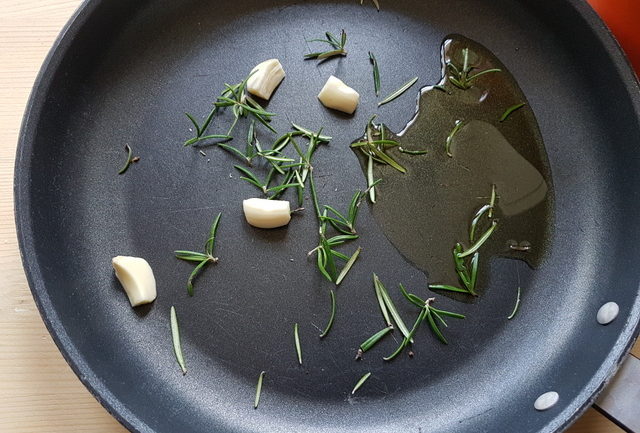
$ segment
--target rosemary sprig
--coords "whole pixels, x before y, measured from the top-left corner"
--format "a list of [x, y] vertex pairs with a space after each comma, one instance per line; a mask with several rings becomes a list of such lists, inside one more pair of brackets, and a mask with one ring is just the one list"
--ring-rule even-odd
[[261, 393], [262, 389], [263, 379], [267, 372], [263, 371], [262, 371], [259, 376], [256, 388], [256, 392], [254, 402], [254, 409], [257, 409], [258, 406], [260, 401]]
[[463, 59], [463, 63], [462, 67], [458, 67], [449, 61], [445, 64], [449, 73], [448, 78], [450, 82], [460, 89], [466, 90], [473, 86], [473, 81], [479, 77], [488, 73], [501, 72], [501, 69], [496, 68], [484, 70], [473, 75], [470, 74], [474, 67], [469, 65], [469, 48], [463, 48], [462, 51]]
[[[394, 140], [388, 140], [383, 137], [385, 125], [377, 125], [374, 123], [375, 115], [370, 118], [366, 128], [365, 140], [352, 143], [350, 147], [359, 149], [362, 153], [370, 158], [372, 165], [374, 160], [379, 163], [389, 165], [402, 173], [406, 173], [406, 169], [401, 165], [392, 157], [386, 153], [386, 149], [399, 146], [398, 142]], [[373, 184], [373, 176], [371, 167], [371, 176], [367, 176]], [[381, 138], [375, 139], [376, 136]]]
[[132, 163], [135, 163], [141, 158], [137, 157], [133, 157], [132, 155], [132, 151], [131, 147], [127, 144], [125, 144], [125, 150], [127, 153], [127, 159], [124, 165], [118, 172], [119, 176], [125, 173], [128, 169]]
[[509, 320], [513, 319], [515, 316], [519, 308], [521, 300], [521, 290], [520, 286], [518, 286], [517, 291], [517, 295], [516, 302], [514, 306], [513, 310], [509, 316], [506, 318]]
[[325, 43], [331, 46], [332, 50], [309, 53], [304, 55], [304, 59], [315, 59], [322, 60], [339, 55], [346, 56], [347, 54], [345, 47], [347, 40], [346, 32], [343, 29], [339, 39], [330, 32], [325, 32], [325, 39], [311, 39], [306, 42], [318, 42]]
[[299, 336], [298, 325], [298, 323], [294, 323], [294, 335], [295, 345], [297, 356], [297, 360], [298, 358], [299, 365], [302, 365], [302, 354]]
[[329, 320], [324, 330], [320, 335], [320, 339], [326, 336], [330, 330], [333, 324], [335, 317], [336, 311], [336, 307], [335, 294], [334, 290], [330, 290], [331, 307], [331, 311], [330, 315]]
[[500, 116], [499, 122], [504, 122], [512, 113], [526, 105], [523, 101], [522, 103], [516, 104], [507, 108], [501, 117]]
[[452, 157], [453, 157], [452, 153], [451, 152], [451, 145], [454, 137], [462, 126], [463, 126], [463, 122], [459, 120], [457, 120], [454, 127], [447, 137], [446, 140], [445, 145], [445, 149], [447, 156]]
[[351, 393], [353, 396], [357, 390], [364, 384], [371, 375], [373, 373], [369, 372], [368, 372], [360, 378], [354, 387]]
[[193, 296], [193, 280], [206, 265], [210, 263], [218, 263], [218, 258], [213, 256], [217, 231], [222, 213], [219, 213], [212, 223], [207, 241], [205, 242], [204, 253], [185, 250], [178, 250], [174, 251], [176, 258], [187, 261], [195, 261], [199, 263], [191, 273], [187, 281], [187, 290], [190, 296]]
[[183, 375], [187, 373], [186, 365], [184, 359], [181, 346], [179, 329], [177, 315], [174, 306], [171, 306], [170, 313], [170, 318], [172, 339], [174, 352], [178, 363], [182, 371]]
[[381, 106], [388, 103], [392, 101], [400, 96], [416, 83], [418, 81], [418, 77], [415, 77], [403, 85], [398, 89], [385, 98], [380, 102], [379, 101], [378, 106]]
[[364, 352], [368, 351], [370, 349], [386, 335], [393, 330], [393, 326], [388, 326], [374, 334], [366, 340], [360, 345], [356, 356], [356, 360], [361, 359]]
[[378, 64], [376, 59], [374, 55], [370, 50], [368, 54], [370, 62], [372, 65], [373, 72], [374, 88], [376, 96], [379, 96], [380, 90], [380, 76]]

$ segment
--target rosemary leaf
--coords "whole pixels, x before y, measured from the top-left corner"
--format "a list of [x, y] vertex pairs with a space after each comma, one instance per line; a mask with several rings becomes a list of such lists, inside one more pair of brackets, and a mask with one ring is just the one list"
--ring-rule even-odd
[[380, 9], [379, 0], [372, 0], [372, 1], [374, 4], [378, 12], [380, 11]]
[[474, 242], [477, 225], [480, 219], [485, 213], [491, 211], [493, 207], [489, 204], [482, 206], [476, 213], [473, 218], [470, 227], [469, 236], [469, 240], [470, 242]]
[[433, 290], [442, 290], [455, 292], [464, 293], [469, 293], [469, 291], [468, 290], [449, 285], [431, 285], [431, 283], [428, 287]]
[[399, 285], [401, 292], [403, 295], [407, 300], [415, 305], [420, 308], [423, 308], [425, 304], [425, 301], [415, 295], [408, 293], [404, 287], [401, 283]]
[[174, 306], [171, 306], [170, 313], [171, 332], [172, 336], [173, 346], [174, 352], [178, 363], [182, 371], [183, 375], [187, 372], [186, 366], [183, 355], [181, 346], [179, 329], [177, 315]]
[[462, 126], [463, 126], [463, 122], [458, 120], [456, 122], [454, 127], [447, 137], [446, 140], [445, 145], [445, 149], [447, 156], [452, 157], [454, 157], [453, 156], [451, 152], [451, 145], [454, 137]]
[[298, 327], [298, 323], [294, 323], [294, 334], [295, 344], [298, 362], [299, 362], [299, 365], [302, 365], [302, 353], [300, 343]]
[[327, 240], [327, 243], [331, 246], [335, 246], [340, 245], [347, 241], [354, 240], [358, 239], [360, 237], [356, 234], [344, 234], [342, 235], [337, 235], [332, 237]]
[[510, 320], [514, 318], [519, 308], [521, 299], [521, 290], [520, 286], [518, 286], [517, 291], [517, 297], [516, 302], [513, 309], [512, 313], [507, 317], [509, 321]]
[[374, 334], [362, 343], [359, 347], [360, 351], [363, 353], [370, 349], [387, 334], [393, 330], [393, 326], [388, 326]]
[[409, 81], [378, 103], [378, 106], [380, 106], [388, 103], [400, 96], [416, 83], [418, 81], [418, 77], [415, 77]]
[[489, 206], [490, 204], [491, 208], [488, 215], [488, 218], [492, 218], [493, 216], [493, 211], [495, 207], [496, 197], [496, 185], [494, 184], [492, 184], [492, 188], [490, 200]]
[[371, 375], [373, 373], [369, 372], [367, 373], [361, 377], [354, 387], [351, 393], [353, 395], [366, 381]]
[[345, 261], [349, 261], [350, 257], [335, 250], [331, 250], [331, 254], [338, 258]]
[[320, 339], [326, 336], [330, 330], [333, 324], [336, 312], [336, 307], [335, 294], [334, 290], [330, 290], [331, 310], [329, 320], [324, 330], [320, 335]]
[[470, 255], [474, 253], [486, 242], [497, 227], [497, 221], [493, 220], [492, 224], [488, 230], [467, 250], [457, 255], [460, 259]]
[[398, 150], [403, 153], [413, 155], [421, 155], [426, 154], [429, 152], [426, 150], [409, 150], [405, 149], [402, 147], [398, 147]]
[[405, 337], [409, 339], [409, 331], [406, 326], [402, 319], [393, 302], [389, 296], [387, 290], [377, 276], [373, 276], [378, 285], [380, 290], [380, 293], [388, 310], [396, 324], [398, 328]]
[[339, 285], [343, 280], [354, 264], [358, 257], [361, 251], [361, 247], [358, 247], [351, 257], [349, 259], [338, 276], [336, 280], [336, 285]]
[[369, 190], [369, 198], [372, 203], [376, 203], [376, 193], [374, 184], [373, 171], [373, 157], [369, 154], [367, 162], [367, 182]]
[[512, 106], [507, 108], [501, 117], [500, 116], [499, 122], [504, 122], [512, 113], [526, 105], [523, 101], [522, 103], [516, 104]]
[[257, 384], [255, 397], [254, 402], [254, 409], [257, 409], [258, 406], [260, 401], [261, 393], [262, 389], [263, 379], [266, 373], [265, 371], [262, 371], [259, 376]]
[[182, 260], [189, 261], [195, 261], [200, 262], [209, 258], [210, 257], [206, 254], [191, 251], [179, 250], [174, 251], [177, 258]]
[[379, 306], [384, 319], [387, 326], [393, 328], [392, 322], [391, 322], [387, 308], [378, 283], [380, 281], [374, 272], [373, 277], [374, 287]]
[[475, 289], [477, 281], [478, 268], [479, 256], [479, 252], [475, 252], [471, 260], [471, 283], [470, 292], [472, 292], [472, 294], [475, 294]]
[[259, 188], [263, 189], [263, 191], [266, 190], [265, 186], [267, 185], [262, 184], [255, 174], [254, 174], [249, 170], [243, 167], [238, 165], [234, 165], [234, 169], [235, 168], [244, 174], [245, 174], [248, 179], [252, 181], [252, 183], [258, 187]]
[[347, 36], [344, 30], [342, 30], [340, 40], [339, 40], [333, 35], [329, 32], [325, 33], [327, 39], [311, 39], [306, 42], [319, 42], [329, 44], [333, 48], [332, 50], [317, 52], [309, 53], [304, 55], [304, 60], [312, 59], [316, 59], [321, 60], [329, 58], [334, 56], [341, 55], [346, 56], [347, 52], [345, 49], [346, 42], [347, 40]]
[[448, 343], [446, 339], [438, 327], [433, 318], [433, 315], [430, 309], [426, 309], [427, 313], [426, 317], [429, 324], [432, 330], [439, 340], [445, 344], [449, 344]]
[[332, 278], [326, 270], [326, 259], [327, 255], [325, 251], [321, 246], [317, 250], [317, 265], [321, 273], [325, 278], [331, 282], [333, 282]]
[[308, 138], [315, 137], [318, 141], [327, 143], [328, 142], [332, 140], [332, 137], [315, 133], [309, 129], [303, 127], [292, 122], [291, 123], [292, 127], [297, 131], [301, 132], [304, 135], [308, 137]]
[[193, 270], [189, 276], [187, 282], [187, 290], [189, 295], [192, 296], [194, 295], [193, 286], [193, 281], [200, 272], [204, 266], [208, 264], [210, 259], [206, 259], [199, 263]]
[[125, 173], [128, 169], [131, 164], [133, 159], [132, 155], [132, 151], [131, 147], [127, 144], [125, 144], [125, 150], [127, 153], [127, 159], [124, 165], [118, 172], [119, 176]]
[[377, 61], [373, 53], [369, 51], [369, 58], [371, 65], [372, 63], [373, 72], [374, 88], [376, 96], [379, 96], [380, 88], [380, 75]]

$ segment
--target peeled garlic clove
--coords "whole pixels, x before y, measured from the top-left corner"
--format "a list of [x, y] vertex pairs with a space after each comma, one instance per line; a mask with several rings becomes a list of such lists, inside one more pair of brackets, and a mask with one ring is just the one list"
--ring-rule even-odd
[[289, 201], [283, 200], [272, 200], [257, 198], [252, 198], [243, 201], [243, 209], [246, 220], [252, 226], [260, 228], [274, 228], [284, 226], [288, 224], [291, 218], [290, 205]]
[[117, 256], [112, 259], [112, 263], [116, 276], [120, 282], [128, 296], [130, 304], [133, 307], [152, 302], [156, 299], [156, 282], [151, 268], [148, 262], [143, 258], [127, 256]]
[[261, 98], [266, 100], [270, 99], [273, 92], [283, 79], [285, 77], [285, 73], [278, 59], [269, 59], [257, 65], [251, 72], [252, 73], [247, 82], [247, 88], [248, 92]]
[[355, 111], [359, 101], [360, 95], [353, 89], [348, 86], [342, 81], [334, 76], [331, 75], [318, 95], [318, 98], [325, 107], [330, 108], [351, 114]]

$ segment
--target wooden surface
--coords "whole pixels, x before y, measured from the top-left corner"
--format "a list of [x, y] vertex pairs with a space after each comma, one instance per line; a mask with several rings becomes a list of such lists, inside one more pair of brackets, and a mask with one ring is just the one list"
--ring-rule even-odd
[[[67, 433], [80, 432], [121, 433], [126, 430], [103, 409], [83, 386], [62, 358], [41, 320], [27, 285], [19, 257], [13, 215], [12, 179], [15, 149], [22, 115], [31, 87], [42, 62], [58, 33], [79, 4], [80, 0], [0, 0], [0, 274], [2, 278], [0, 285], [0, 432], [11, 433], [45, 432], [50, 433], [63, 432]], [[610, 433], [622, 431], [594, 410], [590, 410], [568, 432], [573, 433]], [[634, 350], [636, 356], [640, 355], [640, 344]]]

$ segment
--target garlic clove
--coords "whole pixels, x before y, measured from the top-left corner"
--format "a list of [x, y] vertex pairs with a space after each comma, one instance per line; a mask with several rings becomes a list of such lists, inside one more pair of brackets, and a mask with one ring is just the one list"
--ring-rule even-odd
[[356, 91], [345, 84], [344, 82], [332, 75], [329, 78], [318, 95], [318, 98], [325, 107], [341, 111], [351, 115], [356, 109], [359, 103], [360, 95]]
[[143, 258], [127, 256], [117, 256], [112, 259], [112, 263], [116, 276], [123, 287], [129, 299], [130, 304], [133, 307], [152, 302], [156, 299], [156, 281], [149, 263]]
[[285, 77], [285, 73], [281, 64], [278, 59], [269, 59], [257, 65], [251, 72], [252, 73], [247, 82], [247, 88], [248, 92], [261, 98], [266, 100], [270, 99], [272, 94], [275, 89]]
[[257, 198], [252, 198], [243, 201], [243, 209], [246, 220], [252, 226], [260, 228], [274, 228], [284, 226], [288, 224], [291, 218], [290, 203], [285, 200], [272, 200]]

